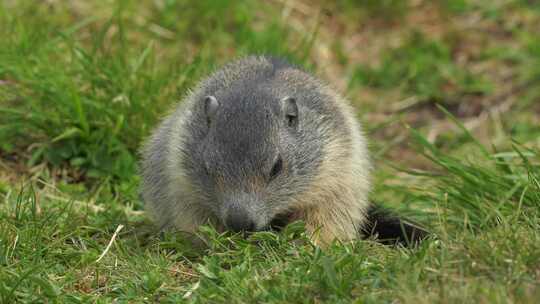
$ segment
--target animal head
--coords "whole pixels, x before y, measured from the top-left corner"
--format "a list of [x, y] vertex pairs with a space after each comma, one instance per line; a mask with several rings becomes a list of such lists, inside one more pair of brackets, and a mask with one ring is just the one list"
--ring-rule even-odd
[[229, 66], [210, 77], [191, 97], [192, 118], [188, 126], [190, 136], [184, 140], [184, 165], [190, 178], [205, 195], [207, 207], [224, 226], [235, 231], [245, 230], [249, 231], [266, 229], [285, 215], [295, 210], [299, 195], [309, 187], [311, 181], [316, 177], [324, 155], [324, 145], [328, 138], [328, 131], [334, 121], [332, 115], [325, 115], [324, 105], [316, 102], [324, 98], [321, 93], [313, 92], [313, 86], [291, 83], [296, 78], [308, 75], [279, 62], [261, 61], [258, 68], [242, 71], [242, 64]]

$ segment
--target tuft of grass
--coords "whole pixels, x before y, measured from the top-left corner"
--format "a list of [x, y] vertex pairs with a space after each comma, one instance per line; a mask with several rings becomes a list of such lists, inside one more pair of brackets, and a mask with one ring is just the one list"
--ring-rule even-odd
[[481, 232], [499, 225], [512, 225], [508, 222], [527, 221], [540, 214], [540, 150], [527, 147], [517, 142], [512, 143], [511, 150], [502, 151], [484, 146], [460, 121], [443, 107], [438, 107], [458, 128], [462, 134], [455, 134], [461, 144], [469, 146], [466, 155], [452, 155], [444, 152], [440, 145], [430, 142], [420, 131], [409, 128], [415, 151], [433, 165], [430, 170], [405, 168], [394, 165], [398, 170], [417, 178], [414, 185], [402, 186], [382, 186], [379, 192], [393, 191], [405, 201], [406, 205], [419, 207], [425, 211], [424, 220], [429, 219], [433, 226], [433, 218], [439, 218], [438, 224], [445, 223], [444, 232], [451, 231], [457, 232], [463, 230], [475, 232]]
[[[412, 130], [413, 137], [418, 142], [419, 153], [428, 159], [435, 166], [433, 170], [418, 170], [402, 169], [403, 171], [420, 178], [420, 186], [401, 189], [407, 195], [406, 199], [410, 204], [423, 206], [430, 215], [425, 214], [427, 218], [442, 217], [444, 224], [456, 227], [446, 229], [456, 232], [456, 228], [480, 232], [501, 224], [509, 225], [508, 221], [527, 221], [539, 215], [540, 207], [540, 151], [523, 147], [516, 144], [513, 151], [497, 152], [489, 152], [482, 144], [477, 146], [476, 156], [468, 158], [456, 157], [444, 153], [417, 131]], [[483, 155], [479, 160], [478, 154]]]

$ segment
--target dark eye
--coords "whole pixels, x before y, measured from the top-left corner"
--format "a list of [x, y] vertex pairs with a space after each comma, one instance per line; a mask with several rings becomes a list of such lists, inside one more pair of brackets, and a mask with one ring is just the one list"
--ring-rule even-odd
[[283, 168], [283, 161], [280, 155], [278, 157], [271, 170], [269, 176], [270, 180], [272, 180], [279, 175]]

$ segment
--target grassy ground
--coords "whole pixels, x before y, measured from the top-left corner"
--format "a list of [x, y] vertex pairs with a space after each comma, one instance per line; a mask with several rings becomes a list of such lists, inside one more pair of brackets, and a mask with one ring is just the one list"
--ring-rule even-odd
[[[67, 1], [4, 1], [0, 1], [0, 220], [0, 302], [97, 303], [119, 302], [280, 303], [346, 302], [437, 303], [532, 303], [540, 299], [540, 37], [540, 5], [531, 0], [363, 1], [344, 0], [330, 4], [325, 1]], [[386, 247], [368, 240], [321, 250], [307, 242], [300, 222], [279, 234], [259, 233], [245, 239], [205, 229], [200, 233], [207, 245], [196, 249], [174, 233], [159, 235], [145, 217], [137, 195], [136, 152], [143, 138], [190, 86], [221, 63], [247, 53], [269, 53], [287, 57], [327, 80], [351, 100], [368, 132], [377, 168], [372, 198], [400, 210], [431, 228], [435, 236], [414, 250]]]

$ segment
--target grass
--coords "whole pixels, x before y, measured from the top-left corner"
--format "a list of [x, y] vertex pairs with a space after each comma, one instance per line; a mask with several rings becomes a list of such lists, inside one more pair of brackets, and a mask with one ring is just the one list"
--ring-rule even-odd
[[367, 66], [358, 66], [351, 79], [351, 86], [356, 82], [365, 83], [371, 86], [384, 89], [392, 88], [401, 86], [404, 92], [417, 95], [424, 102], [435, 102], [439, 103], [454, 99], [456, 92], [463, 94], [476, 94], [488, 91], [480, 75], [475, 75], [466, 69], [458, 67], [453, 61], [451, 53], [451, 46], [446, 41], [439, 41], [427, 40], [421, 33], [413, 32], [399, 48], [393, 49], [383, 56], [381, 66], [374, 68]]
[[[362, 4], [347, 0], [330, 5], [323, 2], [289, 1], [252, 2], [178, 1], [86, 1], [58, 2], [5, 1], [0, 4], [0, 234], [0, 303], [104, 303], [115, 302], [350, 303], [533, 303], [540, 295], [540, 107], [538, 25], [540, 13], [536, 4], [526, 1], [484, 2], [461, 1], [368, 1]], [[205, 245], [193, 246], [177, 233], [159, 234], [145, 216], [137, 192], [137, 148], [154, 125], [201, 78], [220, 64], [246, 53], [278, 54], [305, 66], [348, 95], [368, 130], [377, 167], [372, 197], [428, 226], [435, 234], [416, 249], [392, 248], [367, 240], [320, 249], [308, 242], [301, 222], [289, 226], [283, 233], [257, 233], [246, 239], [204, 227], [200, 235]]]

